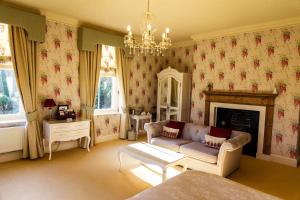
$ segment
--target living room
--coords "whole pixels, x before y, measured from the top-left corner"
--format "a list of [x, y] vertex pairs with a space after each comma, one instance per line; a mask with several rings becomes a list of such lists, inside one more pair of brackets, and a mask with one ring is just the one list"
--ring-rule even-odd
[[0, 199], [185, 199], [300, 199], [299, 187], [300, 173], [299, 167], [300, 89], [300, 0], [250, 1], [162, 1], [155, 0], [99, 1], [66, 1], [8, 0], [0, 3]]

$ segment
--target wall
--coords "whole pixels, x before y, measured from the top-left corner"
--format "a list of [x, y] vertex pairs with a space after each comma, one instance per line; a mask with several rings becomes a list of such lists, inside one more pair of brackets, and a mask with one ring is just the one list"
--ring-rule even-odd
[[183, 71], [188, 71], [193, 73], [192, 93], [192, 103], [191, 118], [193, 122], [203, 124], [204, 118], [204, 113], [205, 97], [202, 92], [206, 87], [208, 83], [213, 83], [213, 88], [226, 90], [267, 91], [272, 91], [276, 87], [280, 95], [276, 98], [272, 142], [272, 154], [288, 157], [293, 159], [297, 157], [297, 144], [299, 127], [300, 87], [300, 27], [296, 26], [285, 29], [274, 29], [253, 33], [247, 33], [230, 37], [224, 37], [213, 40], [203, 40], [198, 42], [194, 46], [186, 47], [181, 47], [170, 50], [165, 61], [170, 63], [170, 65]]
[[[45, 42], [41, 44], [40, 53], [39, 88], [38, 86], [39, 102], [39, 106], [38, 108], [40, 120], [41, 121], [49, 114], [48, 110], [42, 108], [43, 102], [46, 98], [53, 98], [57, 104], [69, 104], [78, 114], [80, 109], [79, 72], [79, 52], [77, 46], [77, 28], [60, 23], [50, 21], [46, 21], [46, 31]], [[120, 115], [113, 115], [103, 115], [95, 116], [95, 129], [97, 137], [95, 141], [103, 141], [102, 137], [107, 138], [108, 134], [114, 136], [119, 134]]]
[[[132, 58], [129, 66], [128, 75], [128, 83], [129, 87], [128, 94], [128, 102], [129, 106], [134, 107], [143, 107], [146, 111], [150, 111], [156, 106], [157, 98], [157, 78], [156, 74], [166, 67], [166, 65], [164, 65], [162, 57], [158, 56], [146, 56], [148, 57], [142, 55], [138, 56], [137, 55]], [[156, 112], [156, 107], [155, 110]]]

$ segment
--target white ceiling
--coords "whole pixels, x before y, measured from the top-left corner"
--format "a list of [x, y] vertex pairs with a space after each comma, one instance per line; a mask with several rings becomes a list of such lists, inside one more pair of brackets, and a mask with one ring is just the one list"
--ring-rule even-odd
[[[171, 30], [171, 38], [175, 41], [182, 41], [190, 39], [191, 35], [219, 30], [223, 29], [255, 24], [295, 17], [300, 17], [300, 0], [150, 0], [150, 9], [155, 17], [154, 25], [158, 30], [159, 33], [163, 31], [167, 25]], [[87, 22], [92, 24], [119, 31], [125, 32], [127, 24], [131, 25], [134, 33], [139, 33], [139, 29], [144, 11], [146, 10], [147, 0], [9, 0], [8, 2], [24, 6], [54, 13], [79, 20], [81, 22]]]

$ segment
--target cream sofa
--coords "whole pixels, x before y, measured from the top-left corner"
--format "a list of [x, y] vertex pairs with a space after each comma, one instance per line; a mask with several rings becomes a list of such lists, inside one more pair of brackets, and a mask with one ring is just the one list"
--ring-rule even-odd
[[224, 142], [221, 146], [219, 150], [209, 147], [204, 144], [205, 138], [205, 134], [210, 133], [210, 127], [206, 126], [197, 125], [190, 123], [186, 123], [181, 138], [177, 139], [172, 139], [163, 137], [159, 134], [163, 131], [163, 126], [169, 121], [162, 121], [160, 122], [146, 123], [144, 128], [147, 132], [147, 139], [148, 143], [159, 146], [179, 152], [185, 154], [187, 157], [185, 161], [187, 165], [190, 169], [198, 170], [214, 174], [225, 177], [231, 173], [238, 168], [239, 168], [241, 155], [243, 146], [249, 142], [250, 142], [251, 138], [250, 134], [243, 132], [237, 131], [233, 131], [230, 139]]

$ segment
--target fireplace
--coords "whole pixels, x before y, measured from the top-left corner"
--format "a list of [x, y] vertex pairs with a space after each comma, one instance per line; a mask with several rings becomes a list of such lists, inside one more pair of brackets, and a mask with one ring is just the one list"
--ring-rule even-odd
[[243, 154], [251, 156], [256, 157], [258, 141], [259, 125], [259, 111], [247, 110], [218, 107], [216, 110], [215, 123], [216, 127], [226, 128], [229, 129], [246, 132], [251, 134], [251, 142], [244, 146], [243, 150]]
[[[257, 142], [257, 148], [256, 157], [263, 158], [271, 153], [271, 145], [273, 126], [274, 105], [277, 94], [273, 94], [272, 92], [256, 92], [256, 93], [245, 91], [234, 91], [212, 90], [207, 91], [203, 91], [205, 95], [205, 110], [204, 123], [205, 125], [216, 126], [217, 115], [216, 114], [218, 108], [223, 108], [232, 109], [253, 111], [254, 112], [259, 113], [258, 125]], [[238, 126], [238, 123], [233, 119], [234, 126]], [[253, 119], [254, 122], [257, 119]], [[235, 127], [236, 129], [241, 127]]]

